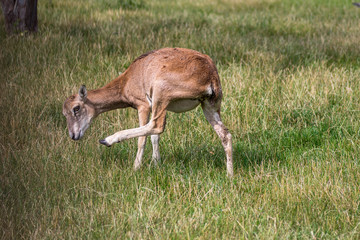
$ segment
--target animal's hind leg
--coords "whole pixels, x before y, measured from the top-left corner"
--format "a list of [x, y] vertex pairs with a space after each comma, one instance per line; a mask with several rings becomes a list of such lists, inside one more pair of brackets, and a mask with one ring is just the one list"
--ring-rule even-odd
[[203, 111], [205, 116], [209, 123], [210, 123], [221, 140], [226, 156], [227, 162], [226, 160], [227, 174], [230, 177], [234, 176], [233, 175], [233, 159], [232, 155], [233, 151], [232, 146], [232, 137], [228, 130], [222, 122], [220, 116], [220, 104], [213, 104], [207, 101], [206, 101], [202, 103], [202, 105]]

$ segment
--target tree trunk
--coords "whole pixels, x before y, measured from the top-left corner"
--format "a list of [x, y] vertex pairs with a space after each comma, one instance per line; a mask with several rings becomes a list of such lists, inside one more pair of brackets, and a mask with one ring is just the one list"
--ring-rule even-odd
[[9, 33], [20, 32], [36, 32], [38, 28], [37, 25], [38, 24], [37, 17], [37, 0], [1, 0], [1, 4], [3, 13], [4, 14], [6, 31]]

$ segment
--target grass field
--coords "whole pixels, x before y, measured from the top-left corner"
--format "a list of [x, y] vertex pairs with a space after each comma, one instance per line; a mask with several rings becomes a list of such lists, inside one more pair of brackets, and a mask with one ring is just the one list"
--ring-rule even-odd
[[[302, 239], [360, 239], [360, 69], [360, 11], [347, 0], [224, 0], [176, 1], [156, 0], [152, 1], [130, 0], [64, 0], [60, 1], [39, 1], [39, 34], [27, 36], [20, 35], [6, 36], [3, 17], [0, 21], [0, 231], [0, 239]], [[77, 92], [80, 85], [84, 84], [90, 89], [101, 87], [126, 69], [137, 56], [150, 50], [174, 46], [194, 49], [207, 54], [216, 61], [224, 92], [222, 111], [223, 120], [233, 135], [235, 177], [231, 181], [226, 177], [225, 156], [221, 143], [203, 115], [201, 108], [182, 114], [168, 113], [166, 130], [161, 136], [160, 148], [163, 162], [159, 168], [152, 167], [150, 141], [147, 146], [143, 167], [135, 173], [132, 168], [136, 153], [136, 138], [106, 149], [97, 141], [120, 130], [137, 126], [137, 112], [131, 109], [112, 111], [98, 117], [80, 142], [73, 141], [68, 137], [62, 105], [67, 96]]]

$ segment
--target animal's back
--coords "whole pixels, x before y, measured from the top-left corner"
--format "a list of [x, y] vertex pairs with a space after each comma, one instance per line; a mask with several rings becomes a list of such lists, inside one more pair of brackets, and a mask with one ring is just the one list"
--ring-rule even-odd
[[221, 85], [215, 64], [209, 56], [194, 50], [181, 48], [162, 48], [164, 49], [155, 50], [144, 54], [135, 59], [127, 71], [136, 72], [132, 77], [136, 82], [141, 82], [146, 85], [143, 88], [148, 90], [147, 94], [151, 94], [152, 89], [155, 88], [174, 89], [183, 90], [184, 98], [186, 98], [186, 91], [197, 91], [200, 99], [202, 97], [210, 97], [216, 100], [222, 97]]

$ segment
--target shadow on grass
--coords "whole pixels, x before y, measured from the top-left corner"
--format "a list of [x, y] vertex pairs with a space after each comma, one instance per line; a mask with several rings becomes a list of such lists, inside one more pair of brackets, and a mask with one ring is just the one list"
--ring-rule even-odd
[[[272, 166], [276, 168], [280, 166], [290, 166], [294, 158], [299, 160], [303, 159], [304, 153], [308, 152], [314, 149], [326, 149], [332, 146], [338, 146], [338, 144], [346, 144], [348, 135], [356, 135], [356, 130], [353, 126], [344, 124], [341, 128], [334, 125], [335, 123], [325, 120], [319, 124], [315, 124], [311, 119], [307, 119], [304, 125], [294, 127], [300, 120], [285, 122], [289, 125], [268, 130], [261, 130], [258, 132], [250, 133], [240, 138], [234, 136], [233, 141], [233, 159], [235, 172], [251, 170], [260, 166]], [[208, 143], [197, 145], [186, 144], [187, 148], [181, 147], [175, 147], [172, 151], [167, 154], [168, 161], [173, 163], [180, 173], [191, 173], [201, 171], [205, 169], [224, 169], [220, 171], [226, 171], [225, 156], [224, 149], [218, 140], [214, 144]], [[305, 110], [304, 114], [307, 114]]]
[[120, 169], [126, 168], [131, 166], [132, 168], [135, 158], [135, 154], [133, 157], [132, 155], [132, 151], [130, 150], [130, 146], [131, 144], [135, 144], [134, 146], [136, 145], [133, 141], [126, 141], [113, 145], [112, 147], [100, 146], [100, 160], [102, 164], [105, 168], [113, 166], [114, 162]]

